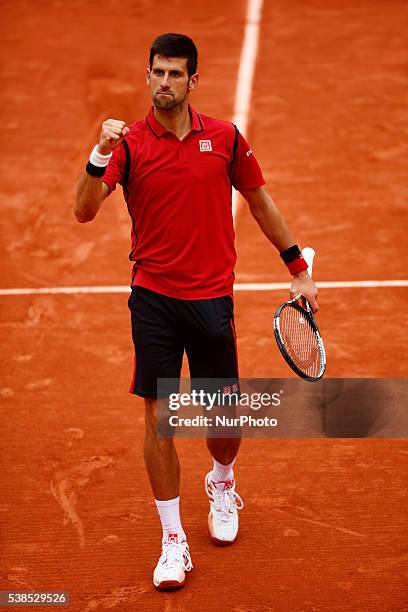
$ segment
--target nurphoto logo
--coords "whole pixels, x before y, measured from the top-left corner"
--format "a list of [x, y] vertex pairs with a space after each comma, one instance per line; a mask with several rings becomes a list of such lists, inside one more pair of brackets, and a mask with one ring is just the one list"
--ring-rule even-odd
[[212, 151], [212, 147], [211, 140], [199, 140], [200, 152]]

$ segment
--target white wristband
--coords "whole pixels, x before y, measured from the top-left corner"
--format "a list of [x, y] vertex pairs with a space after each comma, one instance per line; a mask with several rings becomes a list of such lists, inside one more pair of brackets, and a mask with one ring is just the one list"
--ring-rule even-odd
[[112, 155], [112, 152], [107, 155], [103, 155], [98, 152], [98, 145], [95, 145], [95, 146], [91, 153], [90, 157], [90, 161], [94, 166], [101, 167], [105, 167], [107, 166]]

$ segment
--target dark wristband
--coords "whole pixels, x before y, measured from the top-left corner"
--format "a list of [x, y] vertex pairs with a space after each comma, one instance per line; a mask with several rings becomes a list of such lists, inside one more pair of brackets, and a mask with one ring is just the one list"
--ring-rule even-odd
[[280, 256], [286, 265], [287, 265], [296, 259], [301, 256], [301, 252], [297, 244], [296, 244], [281, 252]]
[[106, 170], [106, 167], [102, 167], [96, 166], [89, 161], [86, 166], [86, 171], [90, 176], [97, 177], [101, 177], [105, 174]]
[[280, 253], [280, 256], [288, 268], [290, 273], [293, 275], [300, 273], [300, 272], [308, 269], [307, 264], [303, 257], [298, 245], [294, 245]]
[[300, 257], [299, 257], [287, 264], [289, 271], [292, 275], [295, 275], [303, 271], [308, 269], [308, 265], [301, 254]]

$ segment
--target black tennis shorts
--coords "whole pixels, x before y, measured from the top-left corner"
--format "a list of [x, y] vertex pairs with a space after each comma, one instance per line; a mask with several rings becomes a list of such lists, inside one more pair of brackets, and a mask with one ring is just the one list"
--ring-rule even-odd
[[[180, 379], [184, 350], [188, 359], [191, 379], [223, 379], [235, 386], [238, 382], [238, 369], [236, 339], [233, 311], [235, 306], [231, 295], [211, 299], [195, 300], [182, 300], [162, 295], [140, 286], [135, 286], [132, 290], [128, 303], [131, 312], [132, 334], [135, 351], [135, 366], [130, 392], [139, 396], [149, 398], [157, 398], [157, 378]], [[170, 391], [178, 393], [178, 388]]]

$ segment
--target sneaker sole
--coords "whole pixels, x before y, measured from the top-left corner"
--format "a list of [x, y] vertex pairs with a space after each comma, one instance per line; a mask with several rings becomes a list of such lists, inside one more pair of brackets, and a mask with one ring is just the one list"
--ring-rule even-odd
[[219, 539], [212, 535], [212, 534], [209, 528], [208, 531], [211, 540], [213, 544], [215, 544], [217, 546], [228, 546], [233, 544], [236, 540], [237, 536], [232, 540], [223, 540]]
[[185, 583], [185, 580], [182, 582], [167, 580], [169, 581], [163, 581], [157, 585], [154, 583], [155, 588], [159, 590], [175, 590], [183, 587]]
[[218, 539], [214, 537], [210, 534], [210, 537], [213, 544], [223, 547], [231, 545], [235, 542], [235, 539], [231, 541], [221, 540]]

